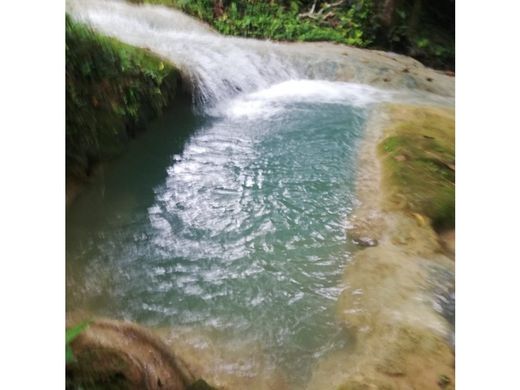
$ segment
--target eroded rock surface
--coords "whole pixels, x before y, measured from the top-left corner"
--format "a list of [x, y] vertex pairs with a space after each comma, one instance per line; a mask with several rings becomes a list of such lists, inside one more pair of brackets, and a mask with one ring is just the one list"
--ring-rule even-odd
[[196, 378], [189, 370], [183, 361], [174, 354], [172, 350], [157, 337], [148, 330], [131, 323], [111, 320], [95, 320], [89, 324], [88, 328], [75, 339], [72, 344], [75, 360], [67, 365], [67, 389], [168, 389], [175, 390], [212, 389], [204, 381]]
[[[308, 389], [336, 388], [341, 389], [454, 389], [454, 352], [453, 348], [454, 322], [454, 273], [453, 248], [446, 248], [446, 239], [440, 237], [432, 228], [430, 219], [412, 208], [393, 202], [396, 194], [388, 189], [396, 183], [381, 182], [384, 161], [377, 157], [376, 147], [388, 136], [388, 128], [397, 125], [407, 111], [415, 115], [430, 114], [431, 107], [386, 107], [375, 113], [369, 124], [361, 159], [362, 165], [359, 185], [360, 205], [350, 224], [348, 234], [354, 240], [358, 237], [371, 237], [378, 242], [378, 246], [365, 248], [357, 252], [345, 271], [344, 280], [346, 287], [339, 300], [337, 309], [338, 321], [352, 333], [354, 342], [351, 348], [327, 357], [318, 364]], [[450, 112], [450, 108], [435, 108], [445, 117], [443, 110]], [[409, 131], [422, 131], [420, 127]], [[424, 177], [426, 186], [428, 178]]]

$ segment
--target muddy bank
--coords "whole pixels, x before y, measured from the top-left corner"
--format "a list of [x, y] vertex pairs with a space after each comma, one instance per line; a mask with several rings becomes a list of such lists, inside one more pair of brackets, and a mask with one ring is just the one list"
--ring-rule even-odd
[[[415, 157], [400, 150], [399, 158], [384, 150], [385, 142], [403, 133], [403, 127], [408, 137], [433, 137], [446, 148], [453, 147], [454, 133], [454, 116], [452, 108], [434, 108], [425, 106], [387, 105], [374, 113], [368, 126], [365, 142], [361, 150], [359, 189], [360, 204], [349, 228], [348, 235], [354, 240], [367, 247], [357, 252], [345, 271], [344, 280], [347, 287], [340, 297], [337, 310], [338, 320], [353, 334], [355, 342], [351, 349], [326, 358], [316, 367], [309, 389], [335, 388], [348, 389], [435, 389], [454, 388], [454, 282], [453, 221], [448, 218], [440, 235], [433, 229], [436, 215], [427, 201], [442, 202], [439, 213], [444, 213], [444, 208], [454, 207], [454, 192], [439, 187], [439, 177], [446, 177], [443, 171], [432, 173], [413, 165], [413, 158], [423, 159], [421, 153], [434, 154], [433, 159], [438, 159], [443, 148], [426, 145]], [[416, 182], [402, 182], [402, 177], [407, 175]], [[427, 206], [413, 198], [419, 193], [423, 195], [421, 199]], [[444, 197], [438, 198], [438, 191], [449, 193]], [[409, 165], [395, 167], [394, 163], [406, 164], [408, 160]], [[416, 188], [409, 188], [402, 183], [408, 183]]]

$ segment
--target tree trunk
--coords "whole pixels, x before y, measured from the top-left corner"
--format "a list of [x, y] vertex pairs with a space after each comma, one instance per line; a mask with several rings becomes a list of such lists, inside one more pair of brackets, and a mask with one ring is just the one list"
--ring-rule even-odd
[[215, 18], [220, 18], [224, 13], [224, 9], [223, 0], [214, 0], [213, 10], [213, 14]]
[[380, 15], [380, 19], [383, 26], [388, 29], [392, 26], [394, 18], [394, 16], [397, 4], [397, 0], [383, 0], [383, 3]]

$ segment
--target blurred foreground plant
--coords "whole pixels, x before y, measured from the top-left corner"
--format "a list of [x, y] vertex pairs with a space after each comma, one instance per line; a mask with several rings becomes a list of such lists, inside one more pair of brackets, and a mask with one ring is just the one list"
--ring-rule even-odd
[[77, 338], [80, 334], [88, 328], [90, 322], [86, 321], [73, 327], [66, 329], [66, 363], [74, 362], [74, 357], [71, 345], [72, 341]]

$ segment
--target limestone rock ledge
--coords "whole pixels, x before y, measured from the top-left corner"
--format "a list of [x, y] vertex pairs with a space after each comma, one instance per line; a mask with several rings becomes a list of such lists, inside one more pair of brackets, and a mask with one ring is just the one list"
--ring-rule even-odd
[[[453, 389], [455, 380], [454, 335], [454, 251], [442, 242], [447, 228], [453, 229], [454, 220], [442, 214], [442, 223], [434, 229], [437, 215], [429, 202], [447, 202], [447, 205], [434, 203], [443, 214], [454, 205], [454, 193], [450, 187], [451, 175], [444, 172], [454, 170], [454, 117], [452, 108], [392, 104], [378, 108], [369, 122], [365, 142], [361, 149], [361, 172], [358, 188], [360, 202], [355, 216], [351, 220], [347, 235], [354, 241], [371, 242], [375, 244], [359, 249], [346, 267], [343, 280], [346, 287], [338, 301], [337, 316], [339, 323], [348, 329], [353, 338], [352, 347], [321, 360], [315, 369], [308, 389], [416, 389], [420, 390]], [[385, 142], [398, 135], [403, 143], [393, 145], [400, 148], [396, 155], [406, 157], [397, 159], [391, 153], [395, 150], [384, 149]], [[425, 143], [411, 145], [413, 154], [407, 151], [406, 140], [425, 137]], [[426, 162], [425, 168], [430, 166], [426, 158], [436, 160], [431, 173], [418, 169]], [[405, 182], [410, 182], [414, 189], [406, 188]], [[438, 141], [434, 149], [430, 148], [433, 140]], [[438, 196], [439, 191], [447, 192], [447, 196]], [[419, 192], [421, 199], [414, 198]]]

